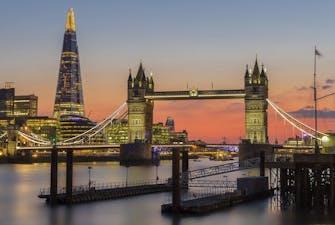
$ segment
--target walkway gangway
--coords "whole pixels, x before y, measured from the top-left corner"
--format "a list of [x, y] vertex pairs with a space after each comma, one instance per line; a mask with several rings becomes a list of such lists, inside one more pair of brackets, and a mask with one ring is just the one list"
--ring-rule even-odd
[[259, 168], [260, 158], [258, 157], [256, 158], [252, 158], [247, 160], [241, 161], [237, 161], [220, 165], [199, 169], [191, 171], [189, 171], [187, 175], [190, 180], [206, 177], [211, 176], [227, 173], [243, 170], [255, 168]]

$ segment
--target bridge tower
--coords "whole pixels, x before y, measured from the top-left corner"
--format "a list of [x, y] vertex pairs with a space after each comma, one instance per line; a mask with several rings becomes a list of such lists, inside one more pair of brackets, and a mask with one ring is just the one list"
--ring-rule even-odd
[[151, 150], [152, 134], [153, 112], [153, 100], [145, 99], [145, 95], [154, 91], [154, 83], [152, 77], [146, 77], [144, 69], [141, 62], [136, 76], [132, 78], [131, 70], [128, 79], [128, 97], [127, 101], [128, 107], [128, 144], [121, 146], [120, 160], [125, 162], [130, 161], [134, 161], [151, 160]]
[[267, 114], [268, 104], [266, 100], [268, 97], [268, 80], [263, 64], [262, 66], [261, 73], [258, 66], [257, 57], [255, 63], [252, 73], [249, 72], [248, 64], [247, 66], [244, 79], [245, 79], [245, 94], [246, 92], [245, 101], [245, 119], [246, 139], [250, 140], [251, 143], [256, 144], [263, 144], [268, 143], [268, 123]]

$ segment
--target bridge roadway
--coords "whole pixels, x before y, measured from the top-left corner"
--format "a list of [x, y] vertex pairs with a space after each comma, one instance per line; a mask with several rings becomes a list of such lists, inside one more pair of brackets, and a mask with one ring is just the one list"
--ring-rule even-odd
[[[120, 146], [120, 144], [97, 144], [95, 145], [56, 145], [57, 149], [64, 150], [69, 149], [78, 150], [97, 149], [115, 148], [119, 148]], [[23, 146], [17, 146], [17, 150], [50, 150], [54, 147], [51, 145], [47, 146], [27, 146], [21, 147]], [[152, 147], [172, 148], [184, 148], [191, 147], [194, 145], [186, 144], [180, 144], [176, 145], [152, 145]]]
[[[116, 148], [120, 148], [120, 144], [91, 144], [87, 145], [56, 145], [57, 149], [63, 149], [65, 150], [70, 148], [74, 150], [78, 150], [97, 149]], [[188, 144], [155, 144], [151, 146], [153, 147], [166, 148], [188, 148], [193, 147], [196, 145]], [[44, 146], [17, 146], [17, 150], [50, 150], [54, 147], [51, 145], [48, 145]], [[209, 144], [205, 147], [212, 148], [217, 148], [232, 147], [236, 147], [239, 145], [215, 144]], [[203, 155], [204, 154], [208, 153], [203, 151]], [[202, 153], [202, 152], [198, 152], [198, 153]]]
[[182, 91], [166, 91], [149, 93], [145, 95], [145, 99], [156, 100], [177, 100], [204, 99], [233, 99], [235, 98], [240, 99], [245, 97], [245, 90], [243, 89], [227, 90], [200, 90], [192, 89], [194, 90]]

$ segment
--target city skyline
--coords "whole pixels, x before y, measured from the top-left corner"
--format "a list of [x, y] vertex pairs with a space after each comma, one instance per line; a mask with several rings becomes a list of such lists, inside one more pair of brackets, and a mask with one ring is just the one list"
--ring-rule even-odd
[[[12, 26], [1, 24], [2, 29], [7, 31], [3, 37], [7, 45], [1, 44], [8, 54], [6, 59], [0, 63], [4, 81], [14, 81], [18, 93], [33, 93], [39, 96], [40, 104], [39, 115], [51, 115], [56, 81], [59, 59], [60, 42], [65, 23], [64, 16], [68, 8], [75, 7], [78, 27], [78, 41], [81, 48], [81, 65], [87, 114], [94, 120], [100, 120], [105, 117], [126, 99], [126, 89], [129, 66], [135, 72], [141, 60], [147, 72], [152, 71], [157, 90], [184, 90], [188, 88], [211, 89], [235, 89], [242, 88], [245, 64], [253, 65], [257, 53], [260, 62], [267, 66], [269, 78], [269, 97], [287, 111], [307, 115], [304, 122], [311, 122], [310, 109], [312, 102], [312, 91], [308, 89], [312, 85], [313, 63], [313, 50], [315, 43], [324, 56], [318, 62], [318, 81], [321, 95], [331, 92], [334, 81], [333, 66], [335, 55], [335, 46], [331, 41], [332, 33], [330, 24], [319, 24], [323, 21], [332, 21], [331, 2], [326, 2], [330, 7], [319, 7], [316, 1], [309, 1], [302, 5], [287, 2], [291, 7], [259, 1], [254, 5], [250, 3], [221, 3], [213, 0], [211, 4], [193, 3], [180, 3], [177, 8], [174, 4], [146, 2], [142, 4], [114, 4], [103, 1], [98, 4], [82, 4], [74, 2], [70, 5], [64, 2], [47, 5], [34, 3], [35, 8], [25, 11], [21, 9], [14, 10], [11, 15], [6, 11], [2, 17], [13, 16]], [[171, 116], [176, 120], [176, 130], [188, 129], [190, 139], [221, 140], [224, 136], [232, 141], [244, 136], [244, 113], [242, 100], [210, 100], [206, 101], [155, 103], [154, 121], [165, 121], [166, 117]], [[33, 14], [35, 10], [41, 10], [41, 15], [46, 21], [39, 21], [38, 27], [42, 34], [38, 43], [29, 36], [36, 27], [31, 25], [39, 19]], [[275, 117], [271, 111], [269, 116], [270, 130], [270, 137], [286, 135], [274, 133], [282, 123], [276, 121]], [[328, 108], [328, 115], [333, 116], [335, 98], [331, 97], [320, 103], [320, 109]], [[17, 42], [15, 48], [9, 49], [15, 40], [21, 38], [15, 35], [10, 41], [8, 34], [16, 33], [17, 29], [23, 31], [24, 42]], [[333, 128], [334, 119], [321, 119], [320, 127], [324, 132]], [[23, 63], [20, 67], [11, 67], [13, 58]], [[258, 12], [248, 19], [243, 13], [250, 15], [246, 9]], [[31, 48], [36, 49], [31, 58], [26, 58], [26, 53], [32, 53]], [[315, 12], [314, 22], [306, 14]], [[1, 8], [8, 8], [12, 3], [6, 2]], [[232, 12], [228, 12], [224, 6], [230, 6]], [[23, 15], [27, 16], [27, 21], [21, 21]], [[41, 9], [55, 7], [54, 11]], [[39, 79], [48, 73], [48, 79]], [[275, 25], [271, 25], [266, 20], [270, 20]], [[115, 13], [107, 14], [108, 9]], [[298, 99], [293, 102], [286, 99]], [[40, 26], [47, 22], [48, 26]], [[279, 17], [285, 13], [285, 18]], [[230, 121], [237, 121], [233, 125]], [[306, 28], [307, 21], [310, 26]]]

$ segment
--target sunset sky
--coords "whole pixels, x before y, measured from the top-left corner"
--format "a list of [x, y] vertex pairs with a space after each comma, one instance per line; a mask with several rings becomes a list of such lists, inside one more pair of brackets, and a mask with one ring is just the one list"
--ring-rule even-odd
[[[317, 75], [319, 96], [334, 92], [335, 78], [335, 2], [330, 0], [316, 1], [274, 1], [270, 0], [258, 1], [187, 0], [183, 1], [172, 0], [168, 1], [148, 0], [139, 1], [67, 0], [48, 1], [42, 0], [2, 0], [0, 4], [0, 85], [7, 81], [15, 82], [16, 94], [36, 94], [39, 98], [39, 115], [52, 115], [67, 9], [73, 7], [75, 11], [80, 59], [86, 112], [92, 120], [98, 121], [106, 117], [125, 101], [128, 72], [129, 66], [135, 73], [141, 60], [147, 73], [152, 72], [156, 90], [183, 90], [187, 88], [212, 89], [212, 82], [215, 89], [243, 89], [243, 77], [246, 64], [253, 64], [257, 53], [260, 64], [265, 64], [269, 78], [269, 97], [288, 112], [292, 112], [303, 121], [312, 124], [310, 112], [312, 104], [313, 62], [315, 44], [323, 56], [317, 60]], [[154, 121], [165, 121], [167, 116], [173, 116], [178, 130], [186, 129], [189, 133], [190, 139], [201, 139], [211, 142], [221, 142], [225, 136], [228, 142], [237, 142], [239, 138], [244, 136], [244, 100], [209, 100], [205, 101], [183, 101], [155, 102]], [[322, 131], [335, 130], [335, 96], [321, 100], [319, 106], [321, 118], [319, 124]], [[269, 109], [269, 134], [271, 143], [276, 137], [281, 141], [296, 133]]]

